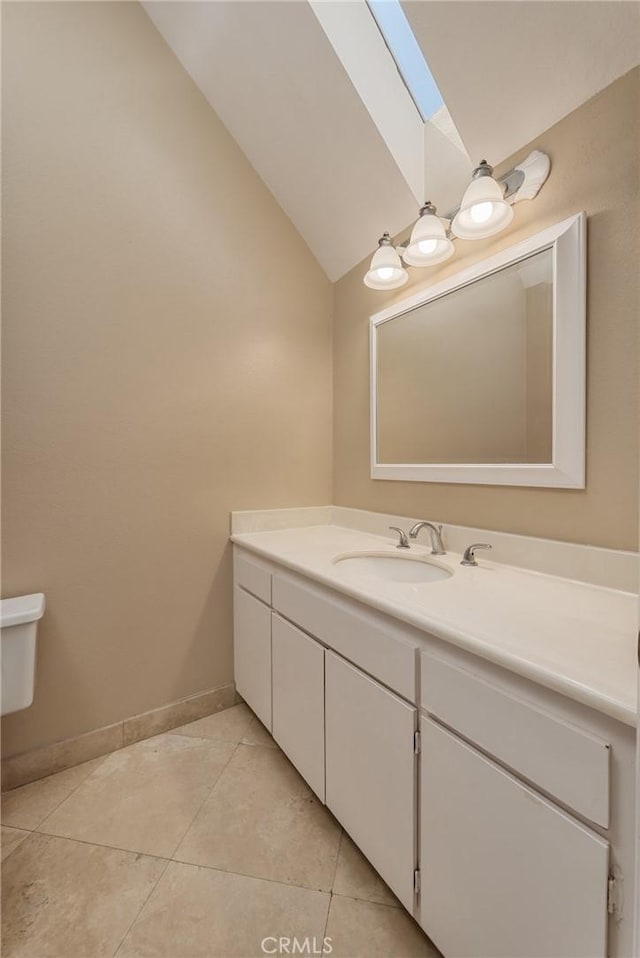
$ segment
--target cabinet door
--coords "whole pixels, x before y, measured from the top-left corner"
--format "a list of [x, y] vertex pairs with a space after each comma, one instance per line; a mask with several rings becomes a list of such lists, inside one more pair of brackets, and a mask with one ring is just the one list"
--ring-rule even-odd
[[324, 738], [324, 647], [281, 618], [274, 614], [272, 620], [272, 692], [273, 736], [298, 770], [321, 800], [325, 801]]
[[412, 912], [414, 905], [413, 883], [416, 860], [416, 762], [414, 744], [417, 710], [333, 653], [326, 651], [325, 661], [326, 803], [359, 847], [405, 906]]
[[608, 843], [430, 719], [422, 718], [420, 850], [421, 886], [420, 923], [442, 953], [462, 958], [598, 958], [606, 956]]
[[271, 609], [236, 585], [234, 589], [234, 671], [236, 687], [239, 693], [268, 729], [272, 728], [271, 701]]

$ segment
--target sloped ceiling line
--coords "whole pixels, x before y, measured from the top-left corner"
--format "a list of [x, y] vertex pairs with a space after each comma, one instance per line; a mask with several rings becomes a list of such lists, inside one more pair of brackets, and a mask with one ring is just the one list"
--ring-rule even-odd
[[474, 162], [485, 156], [495, 164], [519, 149], [639, 62], [640, 3], [603, 0], [557, 2], [482, 0], [403, 0], [403, 7], [449, 110], [422, 125], [398, 74], [383, 57], [389, 55], [364, 0], [309, 0], [298, 2], [215, 0], [202, 2], [146, 0], [144, 9], [302, 236], [331, 280], [335, 281], [372, 252], [383, 230], [398, 235], [416, 218], [418, 205], [430, 198], [442, 211], [457, 205]]

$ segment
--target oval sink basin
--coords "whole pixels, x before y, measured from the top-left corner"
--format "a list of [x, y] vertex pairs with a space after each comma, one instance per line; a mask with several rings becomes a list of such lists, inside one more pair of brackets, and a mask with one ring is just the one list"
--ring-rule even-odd
[[444, 566], [433, 562], [423, 557], [388, 553], [364, 552], [362, 553], [351, 553], [338, 556], [333, 560], [334, 563], [355, 574], [389, 582], [422, 583], [441, 581], [450, 577], [453, 573]]

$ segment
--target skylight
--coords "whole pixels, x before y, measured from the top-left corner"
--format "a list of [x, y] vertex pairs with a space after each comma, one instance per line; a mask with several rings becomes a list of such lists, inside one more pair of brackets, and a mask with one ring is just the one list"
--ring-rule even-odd
[[368, 5], [403, 80], [422, 118], [426, 122], [443, 104], [443, 99], [426, 62], [422, 52], [398, 0], [367, 0]]

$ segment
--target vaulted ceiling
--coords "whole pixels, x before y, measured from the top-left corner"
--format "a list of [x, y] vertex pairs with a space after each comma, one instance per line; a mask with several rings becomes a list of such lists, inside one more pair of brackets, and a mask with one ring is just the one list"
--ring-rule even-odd
[[404, 0], [403, 7], [443, 97], [446, 107], [424, 125], [412, 102], [364, 0], [212, 0], [203, 2], [147, 0], [145, 10], [303, 237], [331, 280], [337, 279], [371, 252], [384, 229], [396, 234], [416, 218], [418, 205], [428, 197], [443, 211], [455, 204], [465, 186], [474, 159], [500, 162], [640, 62], [640, 3], [601, 0]]
[[508, 3], [501, 0], [447, 0], [443, 2], [403, 1], [403, 8], [437, 81], [467, 149], [474, 159], [487, 154], [490, 162], [498, 163], [542, 133], [640, 62], [640, 3], [609, 0], [523, 0]]

